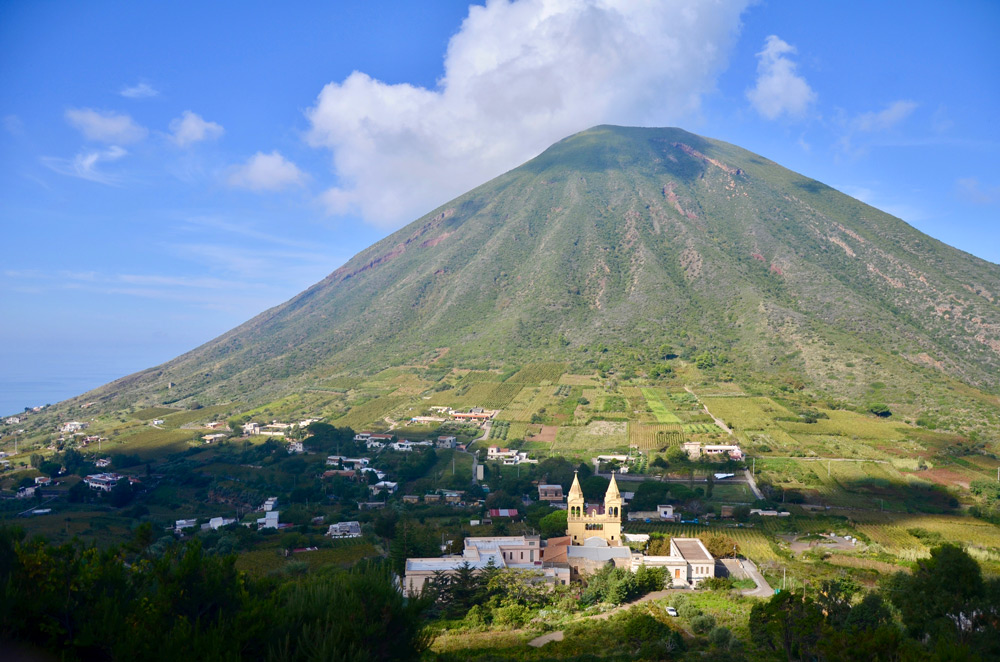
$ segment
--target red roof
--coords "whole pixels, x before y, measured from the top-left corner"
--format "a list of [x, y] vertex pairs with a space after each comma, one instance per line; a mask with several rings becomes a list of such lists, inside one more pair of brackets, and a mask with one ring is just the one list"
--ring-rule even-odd
[[489, 517], [516, 517], [519, 515], [519, 511], [516, 509], [489, 509]]

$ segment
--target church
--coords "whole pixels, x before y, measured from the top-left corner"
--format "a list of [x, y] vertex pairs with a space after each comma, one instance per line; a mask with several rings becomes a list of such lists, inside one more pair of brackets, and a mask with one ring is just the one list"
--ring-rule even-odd
[[567, 533], [572, 545], [585, 545], [588, 540], [601, 539], [609, 546], [622, 546], [622, 527], [621, 522], [623, 501], [613, 472], [605, 495], [603, 511], [595, 505], [588, 510], [579, 480], [576, 473], [567, 500]]

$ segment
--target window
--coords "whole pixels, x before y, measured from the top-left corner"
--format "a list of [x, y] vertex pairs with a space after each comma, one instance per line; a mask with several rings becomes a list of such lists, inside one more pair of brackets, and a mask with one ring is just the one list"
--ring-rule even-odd
[[520, 553], [520, 559], [523, 560], [524, 558], [524, 553], [522, 550]]

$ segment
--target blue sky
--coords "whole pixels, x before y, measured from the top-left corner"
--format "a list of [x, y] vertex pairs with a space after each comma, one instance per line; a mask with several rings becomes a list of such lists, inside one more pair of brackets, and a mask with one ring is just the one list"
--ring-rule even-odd
[[517, 165], [564, 136], [600, 123], [675, 126], [738, 144], [895, 214], [930, 235], [1000, 264], [1000, 129], [995, 115], [1000, 103], [1000, 4], [992, 2], [661, 2], [522, 0], [470, 6], [468, 2], [162, 3], [10, 1], [0, 5], [0, 211], [4, 242], [0, 279], [0, 413], [53, 402], [185, 352], [303, 290], [374, 241], [448, 199]]

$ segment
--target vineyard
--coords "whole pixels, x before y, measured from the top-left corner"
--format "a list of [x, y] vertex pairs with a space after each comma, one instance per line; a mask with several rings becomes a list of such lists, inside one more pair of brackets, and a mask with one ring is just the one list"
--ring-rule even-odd
[[684, 435], [681, 426], [676, 424], [656, 424], [629, 422], [628, 429], [629, 445], [637, 448], [641, 451], [661, 451], [670, 446], [678, 446], [684, 442]]
[[166, 426], [177, 427], [190, 423], [199, 422], [207, 422], [213, 420], [217, 417], [228, 413], [239, 408], [239, 404], [226, 404], [192, 410], [179, 411], [162, 417]]
[[383, 419], [391, 414], [393, 410], [409, 399], [405, 397], [393, 396], [383, 396], [352, 407], [348, 413], [335, 421], [335, 425], [343, 427], [362, 428], [367, 425], [383, 422]]
[[899, 440], [905, 437], [907, 426], [897, 421], [892, 422], [853, 412], [841, 410], [822, 410], [829, 418], [819, 418], [816, 423], [790, 422], [783, 423], [783, 427], [792, 433], [824, 434], [872, 439]]
[[541, 409], [553, 404], [552, 399], [554, 391], [553, 387], [523, 387], [520, 392], [505, 410], [503, 414], [504, 418], [514, 421], [530, 421], [532, 416]]
[[593, 375], [563, 374], [559, 379], [559, 383], [562, 384], [572, 386], [595, 386], [599, 383]]
[[669, 537], [694, 537], [703, 538], [713, 534], [720, 534], [728, 536], [738, 543], [741, 555], [758, 563], [769, 561], [777, 561], [781, 559], [775, 549], [774, 543], [768, 537], [765, 532], [750, 528], [742, 528], [656, 522], [629, 522], [625, 527], [628, 533], [659, 533]]
[[164, 417], [164, 416], [182, 411], [174, 408], [156, 407], [152, 407], [134, 412], [131, 417], [138, 420], [145, 421]]
[[104, 452], [138, 454], [144, 459], [183, 451], [188, 448], [188, 442], [198, 440], [198, 433], [190, 430], [169, 430], [145, 427], [131, 434], [127, 433], [112, 439], [110, 443], [106, 442], [104, 446]]
[[566, 363], [537, 363], [535, 364], [529, 364], [525, 366], [511, 377], [506, 383], [526, 385], [535, 385], [558, 382], [567, 369]]
[[683, 424], [683, 432], [689, 434], [710, 434], [720, 432], [720, 428], [713, 424], [707, 423], [692, 423], [692, 424]]

